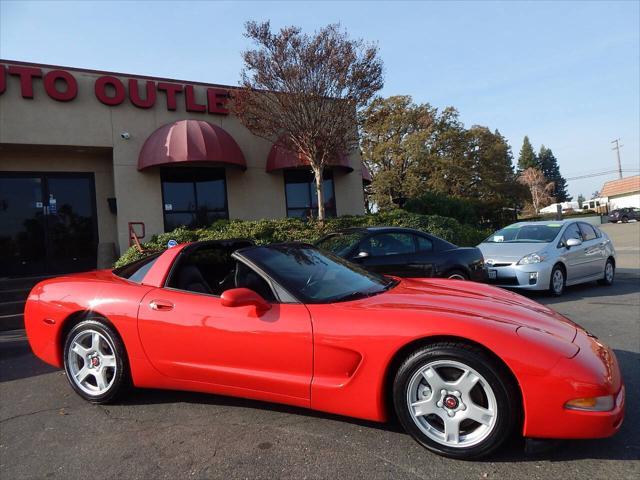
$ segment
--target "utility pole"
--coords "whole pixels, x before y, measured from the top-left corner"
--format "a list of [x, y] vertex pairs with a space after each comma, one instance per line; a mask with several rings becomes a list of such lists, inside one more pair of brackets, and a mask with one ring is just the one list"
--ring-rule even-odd
[[624, 146], [619, 144], [620, 139], [616, 139], [610, 143], [615, 144], [615, 146], [611, 149], [616, 151], [617, 155], [617, 162], [619, 178], [622, 179], [622, 173], [620, 155], [620, 148]]

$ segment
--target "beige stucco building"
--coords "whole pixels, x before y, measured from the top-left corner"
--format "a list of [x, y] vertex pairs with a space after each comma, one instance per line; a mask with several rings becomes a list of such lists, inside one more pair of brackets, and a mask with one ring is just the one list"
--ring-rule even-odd
[[[144, 223], [145, 239], [179, 225], [202, 226], [218, 218], [253, 219], [308, 215], [314, 201], [309, 167], [294, 168], [297, 156], [276, 147], [270, 142], [253, 135], [228, 111], [228, 95], [233, 87], [0, 60], [0, 276], [50, 273], [104, 266], [130, 245], [130, 222], [139, 234]], [[356, 151], [327, 172], [325, 187], [329, 215], [363, 214], [362, 163]]]

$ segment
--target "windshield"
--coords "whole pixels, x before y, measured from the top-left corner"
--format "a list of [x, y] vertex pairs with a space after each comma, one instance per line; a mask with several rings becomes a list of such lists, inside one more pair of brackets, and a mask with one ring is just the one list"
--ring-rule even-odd
[[362, 233], [357, 232], [345, 233], [339, 233], [331, 234], [320, 240], [316, 245], [318, 247], [342, 257], [345, 257], [360, 241], [363, 235]]
[[557, 224], [532, 224], [522, 225], [514, 224], [506, 227], [496, 232], [483, 241], [483, 243], [547, 243], [551, 242], [556, 238], [563, 225], [559, 223]]
[[324, 252], [308, 245], [284, 244], [252, 248], [239, 253], [244, 257], [255, 263], [291, 293], [306, 303], [325, 303], [352, 300], [378, 294], [394, 286], [397, 281], [371, 273], [328, 252]]

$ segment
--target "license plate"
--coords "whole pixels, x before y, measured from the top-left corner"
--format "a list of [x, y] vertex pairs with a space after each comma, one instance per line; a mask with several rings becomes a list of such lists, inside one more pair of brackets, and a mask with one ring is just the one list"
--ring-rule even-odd
[[488, 278], [491, 279], [496, 279], [497, 277], [497, 271], [495, 270], [490, 270], [492, 269], [488, 270]]

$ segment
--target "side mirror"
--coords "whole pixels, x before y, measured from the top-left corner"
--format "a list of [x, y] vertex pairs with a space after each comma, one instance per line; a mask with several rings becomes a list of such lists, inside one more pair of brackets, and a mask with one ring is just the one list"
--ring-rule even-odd
[[365, 251], [361, 251], [353, 258], [366, 258], [370, 256], [371, 255], [367, 252]]
[[566, 242], [566, 244], [567, 248], [580, 246], [582, 244], [582, 240], [575, 238], [569, 238]]
[[264, 299], [264, 298], [254, 291], [246, 288], [235, 288], [224, 291], [221, 296], [221, 304], [226, 307], [255, 306], [256, 310], [263, 312], [268, 310], [271, 308], [271, 304]]

